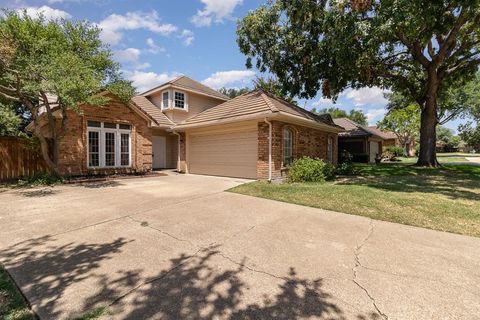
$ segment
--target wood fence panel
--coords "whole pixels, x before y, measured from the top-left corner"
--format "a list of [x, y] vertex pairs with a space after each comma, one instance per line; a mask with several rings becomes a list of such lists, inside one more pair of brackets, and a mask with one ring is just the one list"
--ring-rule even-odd
[[16, 137], [0, 137], [0, 181], [9, 181], [21, 178], [35, 176], [35, 175], [48, 172], [47, 167], [39, 150], [37, 150], [29, 145], [25, 139]]

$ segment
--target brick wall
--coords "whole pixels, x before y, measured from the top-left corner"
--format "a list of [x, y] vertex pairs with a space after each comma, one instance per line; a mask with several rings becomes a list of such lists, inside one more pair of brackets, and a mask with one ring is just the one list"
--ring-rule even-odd
[[[66, 134], [60, 142], [59, 155], [59, 165], [61, 172], [65, 175], [77, 175], [132, 172], [136, 171], [144, 172], [152, 169], [152, 133], [146, 120], [140, 116], [128, 107], [117, 101], [112, 100], [109, 104], [103, 107], [85, 105], [81, 107], [81, 113], [77, 113], [73, 111], [68, 111], [67, 126]], [[93, 169], [87, 167], [87, 121], [89, 120], [116, 123], [130, 124], [132, 126], [131, 137], [131, 152], [132, 166], [129, 168], [123, 168]]]
[[[294, 158], [299, 158], [303, 156], [307, 156], [316, 158], [327, 159], [327, 140], [329, 136], [333, 138], [333, 163], [336, 164], [338, 160], [338, 135], [335, 133], [330, 133], [316, 129], [306, 127], [277, 121], [272, 121], [272, 179], [281, 179], [285, 172], [282, 162], [282, 148], [283, 130], [286, 126], [294, 132], [293, 152]], [[268, 179], [268, 167], [269, 145], [268, 141], [269, 133], [269, 125], [263, 121], [258, 124], [258, 146], [257, 177], [260, 179]]]

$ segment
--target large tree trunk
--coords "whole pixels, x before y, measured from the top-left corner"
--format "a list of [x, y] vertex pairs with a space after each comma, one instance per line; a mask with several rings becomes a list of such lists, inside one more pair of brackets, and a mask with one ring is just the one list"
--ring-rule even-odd
[[436, 100], [435, 96], [428, 97], [424, 107], [421, 113], [420, 140], [420, 148], [419, 157], [417, 163], [418, 166], [433, 167], [439, 166], [436, 156], [436, 131], [437, 121], [436, 104]]

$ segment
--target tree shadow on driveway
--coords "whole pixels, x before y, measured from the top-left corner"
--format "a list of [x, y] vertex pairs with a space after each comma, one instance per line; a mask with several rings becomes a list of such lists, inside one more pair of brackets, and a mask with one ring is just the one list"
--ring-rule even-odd
[[[156, 275], [144, 277], [144, 270], [140, 269], [101, 271], [102, 262], [122, 254], [122, 248], [131, 241], [122, 238], [106, 243], [57, 244], [55, 237], [47, 236], [21, 242], [6, 249], [0, 255], [24, 294], [35, 307], [42, 319], [69, 319], [101, 306], [109, 306], [112, 318], [131, 319], [299, 319], [307, 318], [347, 319], [342, 309], [333, 302], [333, 297], [322, 289], [322, 279], [311, 280], [299, 277], [291, 267], [283, 277], [252, 269], [241, 262], [237, 263], [222, 253], [217, 246], [198, 250], [194, 255], [180, 254], [170, 260], [168, 267], [163, 267]], [[379, 319], [378, 315], [374, 313], [367, 316], [359, 315], [358, 319]], [[75, 304], [74, 308], [67, 308], [64, 303]], [[82, 287], [83, 282], [88, 282], [88, 286]], [[93, 292], [84, 288], [96, 288]]]

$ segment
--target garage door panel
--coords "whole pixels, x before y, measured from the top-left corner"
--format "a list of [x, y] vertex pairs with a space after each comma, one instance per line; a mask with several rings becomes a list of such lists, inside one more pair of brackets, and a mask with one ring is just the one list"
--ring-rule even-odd
[[250, 178], [256, 178], [256, 168], [258, 148], [258, 134], [257, 134], [256, 126], [242, 131], [213, 133], [203, 134], [197, 134], [189, 136], [190, 141], [189, 144], [189, 172], [196, 174], [201, 174], [227, 176]]

